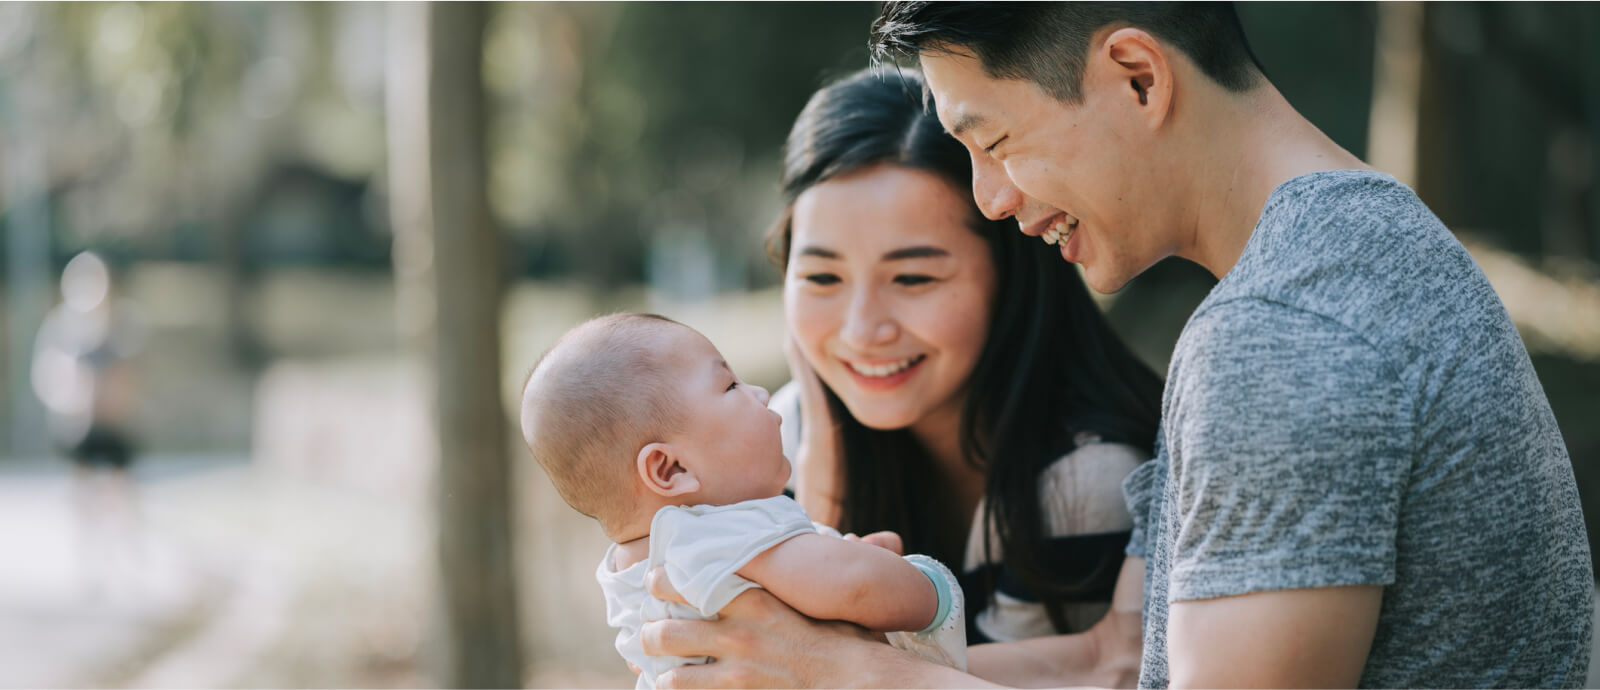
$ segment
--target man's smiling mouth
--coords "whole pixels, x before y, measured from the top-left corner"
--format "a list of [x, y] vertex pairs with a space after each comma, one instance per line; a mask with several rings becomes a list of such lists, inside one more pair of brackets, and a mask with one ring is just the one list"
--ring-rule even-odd
[[1063, 220], [1057, 222], [1042, 234], [1041, 238], [1047, 245], [1064, 245], [1071, 237], [1078, 225], [1078, 219], [1068, 214], [1063, 213]]

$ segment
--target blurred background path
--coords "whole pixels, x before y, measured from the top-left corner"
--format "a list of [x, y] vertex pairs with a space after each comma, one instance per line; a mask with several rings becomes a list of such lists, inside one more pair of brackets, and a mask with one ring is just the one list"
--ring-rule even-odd
[[[6, 554], [0, 574], [0, 685], [11, 687], [204, 687], [340, 685], [421, 685], [407, 664], [387, 676], [386, 659], [409, 659], [416, 649], [415, 626], [384, 627], [386, 616], [405, 615], [373, 597], [419, 587], [408, 512], [377, 499], [264, 476], [238, 456], [157, 456], [145, 459], [137, 471], [139, 523], [102, 536], [74, 510], [74, 481], [64, 462], [47, 458], [0, 465], [0, 553]], [[335, 665], [355, 667], [363, 675], [325, 675], [329, 655], [350, 655]], [[347, 581], [353, 577], [375, 578], [382, 584]], [[349, 642], [320, 650], [329, 638]]]

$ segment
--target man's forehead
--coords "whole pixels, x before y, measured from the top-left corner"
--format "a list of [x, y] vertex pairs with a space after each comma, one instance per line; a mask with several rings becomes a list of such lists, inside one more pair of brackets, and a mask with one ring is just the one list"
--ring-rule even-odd
[[931, 97], [936, 107], [936, 114], [949, 133], [956, 136], [984, 123], [983, 114], [975, 110], [975, 105], [962, 90], [972, 86], [972, 76], [984, 77], [981, 65], [975, 57], [959, 53], [943, 52], [926, 52], [921, 55], [920, 60], [924, 75], [924, 106]]

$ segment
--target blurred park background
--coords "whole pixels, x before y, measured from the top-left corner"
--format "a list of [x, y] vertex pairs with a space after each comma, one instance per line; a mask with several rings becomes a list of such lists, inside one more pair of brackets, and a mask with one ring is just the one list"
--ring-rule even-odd
[[[658, 310], [703, 330], [745, 378], [772, 388], [785, 382], [778, 275], [765, 259], [760, 238], [777, 212], [776, 169], [782, 137], [813, 88], [867, 64], [866, 35], [876, 4], [54, 4], [0, 3], [0, 514], [0, 687], [175, 687], [632, 686], [612, 646], [592, 570], [606, 544], [600, 530], [559, 501], [519, 444], [510, 412], [523, 374], [555, 336], [584, 318], [621, 309]], [[1294, 105], [1341, 144], [1414, 186], [1476, 256], [1519, 326], [1562, 427], [1591, 521], [1600, 513], [1600, 4], [1252, 4], [1239, 10], [1266, 72]], [[120, 357], [128, 431], [140, 450], [128, 482], [76, 475], [52, 443], [47, 400], [70, 374], [39, 366], [40, 327], [62, 302], [61, 270], [85, 249], [103, 258], [127, 346]], [[1162, 372], [1182, 323], [1213, 282], [1200, 268], [1173, 260], [1101, 302], [1122, 334]]]

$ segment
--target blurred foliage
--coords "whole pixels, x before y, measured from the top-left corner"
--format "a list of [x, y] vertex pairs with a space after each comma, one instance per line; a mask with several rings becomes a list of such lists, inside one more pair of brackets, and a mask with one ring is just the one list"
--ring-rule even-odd
[[865, 28], [876, 11], [871, 4], [648, 4], [504, 5], [490, 32], [486, 61], [488, 83], [501, 104], [493, 128], [496, 156], [493, 202], [500, 216], [516, 234], [544, 251], [530, 252], [529, 272], [573, 272], [600, 285], [617, 285], [684, 263], [669, 253], [679, 248], [712, 252], [713, 290], [749, 286], [764, 263], [756, 238], [764, 218], [775, 212], [775, 161], [790, 122], [813, 90], [830, 75], [843, 74], [866, 63]]
[[[0, 89], [14, 101], [32, 81], [48, 94], [29, 123], [11, 117], [10, 132], [46, 142], [57, 265], [81, 247], [96, 246], [120, 258], [208, 260], [240, 252], [239, 267], [313, 263], [385, 268], [390, 257], [384, 188], [384, 81], [388, 50], [382, 4], [117, 4], [6, 4], [0, 15]], [[687, 297], [771, 283], [757, 239], [776, 210], [775, 162], [787, 126], [815, 86], [866, 64], [865, 30], [877, 10], [874, 3], [497, 4], [493, 9], [483, 64], [490, 93], [491, 205], [514, 243], [506, 262], [522, 275], [576, 277], [605, 287], [646, 280]], [[1600, 103], [1600, 8], [1592, 4], [1439, 4], [1428, 4], [1421, 193], [1451, 225], [1482, 231], [1527, 256], [1600, 260], [1594, 176]], [[1257, 54], [1285, 96], [1340, 143], [1360, 154], [1366, 150], [1377, 9], [1367, 3], [1245, 4], [1239, 8]]]

